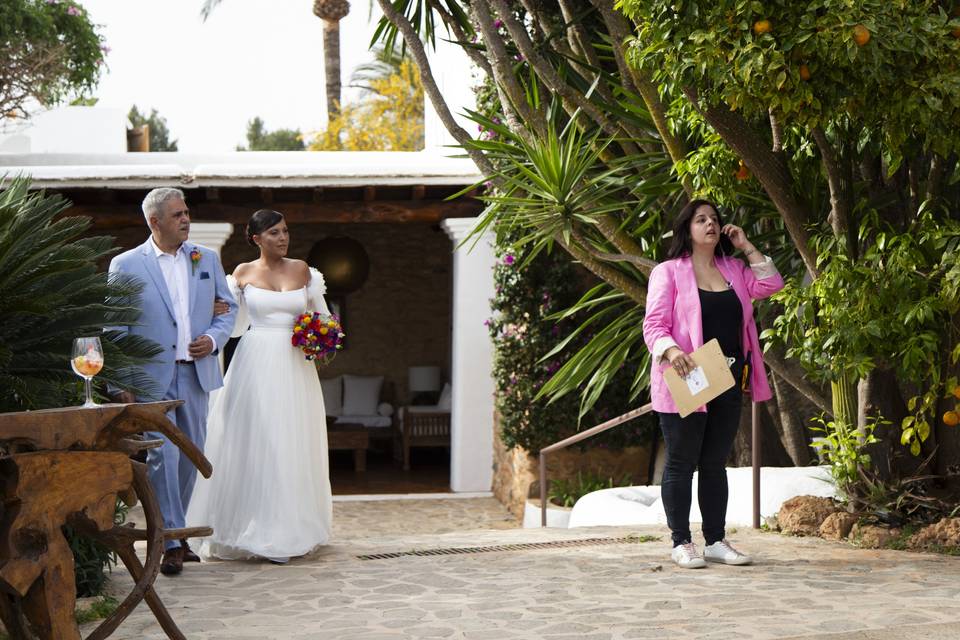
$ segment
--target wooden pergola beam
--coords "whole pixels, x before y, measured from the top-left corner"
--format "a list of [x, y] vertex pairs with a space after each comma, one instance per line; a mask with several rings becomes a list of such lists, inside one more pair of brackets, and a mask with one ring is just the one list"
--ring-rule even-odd
[[[439, 201], [435, 200], [376, 200], [371, 202], [357, 201], [275, 203], [275, 208], [283, 214], [290, 224], [310, 223], [436, 223], [447, 218], [470, 217], [479, 215], [483, 204], [474, 200]], [[101, 228], [139, 226], [143, 224], [142, 214], [137, 207], [130, 205], [107, 205], [86, 204], [73, 206], [64, 215], [84, 215], [92, 218], [95, 226]], [[195, 221], [224, 222], [235, 224], [245, 224], [253, 212], [262, 207], [262, 202], [239, 205], [225, 204], [221, 202], [203, 202], [191, 206], [191, 216]]]

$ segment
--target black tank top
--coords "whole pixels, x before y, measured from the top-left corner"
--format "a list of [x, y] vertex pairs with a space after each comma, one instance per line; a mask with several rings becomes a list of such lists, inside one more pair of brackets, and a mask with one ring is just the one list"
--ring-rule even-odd
[[724, 354], [729, 357], [742, 358], [741, 334], [743, 310], [736, 292], [732, 289], [716, 292], [699, 289], [699, 297], [701, 306], [703, 337], [704, 344], [716, 337]]

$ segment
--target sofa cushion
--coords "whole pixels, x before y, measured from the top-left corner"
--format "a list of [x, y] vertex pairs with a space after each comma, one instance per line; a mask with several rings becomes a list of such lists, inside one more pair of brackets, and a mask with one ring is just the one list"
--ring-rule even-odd
[[452, 392], [450, 383], [445, 383], [437, 402], [438, 409], [444, 411], [451, 411], [452, 407]]
[[333, 378], [320, 380], [325, 410], [328, 416], [339, 416], [342, 414], [343, 396], [343, 376], [337, 376]]
[[346, 374], [343, 377], [343, 400], [342, 415], [359, 416], [376, 416], [384, 376], [357, 376]]

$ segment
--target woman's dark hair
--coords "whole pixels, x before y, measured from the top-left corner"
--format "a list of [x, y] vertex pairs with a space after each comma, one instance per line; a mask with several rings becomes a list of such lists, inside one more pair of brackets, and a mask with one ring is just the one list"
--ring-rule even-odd
[[280, 213], [276, 211], [267, 209], [262, 209], [255, 212], [248, 221], [246, 228], [246, 237], [249, 244], [256, 246], [252, 236], [260, 234], [284, 220], [284, 216]]
[[[692, 241], [690, 231], [690, 224], [698, 208], [705, 205], [711, 207], [717, 214], [718, 225], [721, 229], [724, 224], [718, 208], [714, 203], [703, 199], [695, 199], [686, 204], [676, 217], [673, 227], [672, 241], [667, 253], [667, 259], [672, 259], [692, 254]], [[715, 249], [715, 256], [732, 255], [734, 248], [728, 237], [721, 233]]]

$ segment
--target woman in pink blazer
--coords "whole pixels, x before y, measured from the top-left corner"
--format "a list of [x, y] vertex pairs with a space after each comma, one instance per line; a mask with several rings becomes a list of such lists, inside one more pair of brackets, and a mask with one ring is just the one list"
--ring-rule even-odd
[[[752, 300], [769, 297], [785, 285], [770, 258], [765, 256], [751, 244], [741, 228], [731, 224], [724, 225], [714, 204], [696, 199], [685, 206], [674, 223], [672, 243], [665, 261], [654, 268], [649, 279], [646, 312], [643, 328], [645, 341], [652, 355], [651, 390], [653, 409], [659, 413], [666, 451], [661, 494], [673, 543], [672, 560], [684, 569], [706, 567], [706, 560], [737, 565], [750, 564], [751, 558], [733, 548], [725, 538], [725, 520], [728, 492], [725, 464], [739, 426], [743, 393], [748, 391], [757, 402], [771, 398], [753, 314]], [[680, 418], [663, 378], [663, 371], [671, 366], [684, 377], [696, 366], [688, 354], [715, 337], [730, 362], [735, 381], [744, 381], [685, 418]], [[692, 475], [699, 469], [698, 497], [706, 546], [702, 555], [692, 541], [689, 520], [692, 497]], [[735, 248], [741, 251], [749, 264], [730, 256]]]

